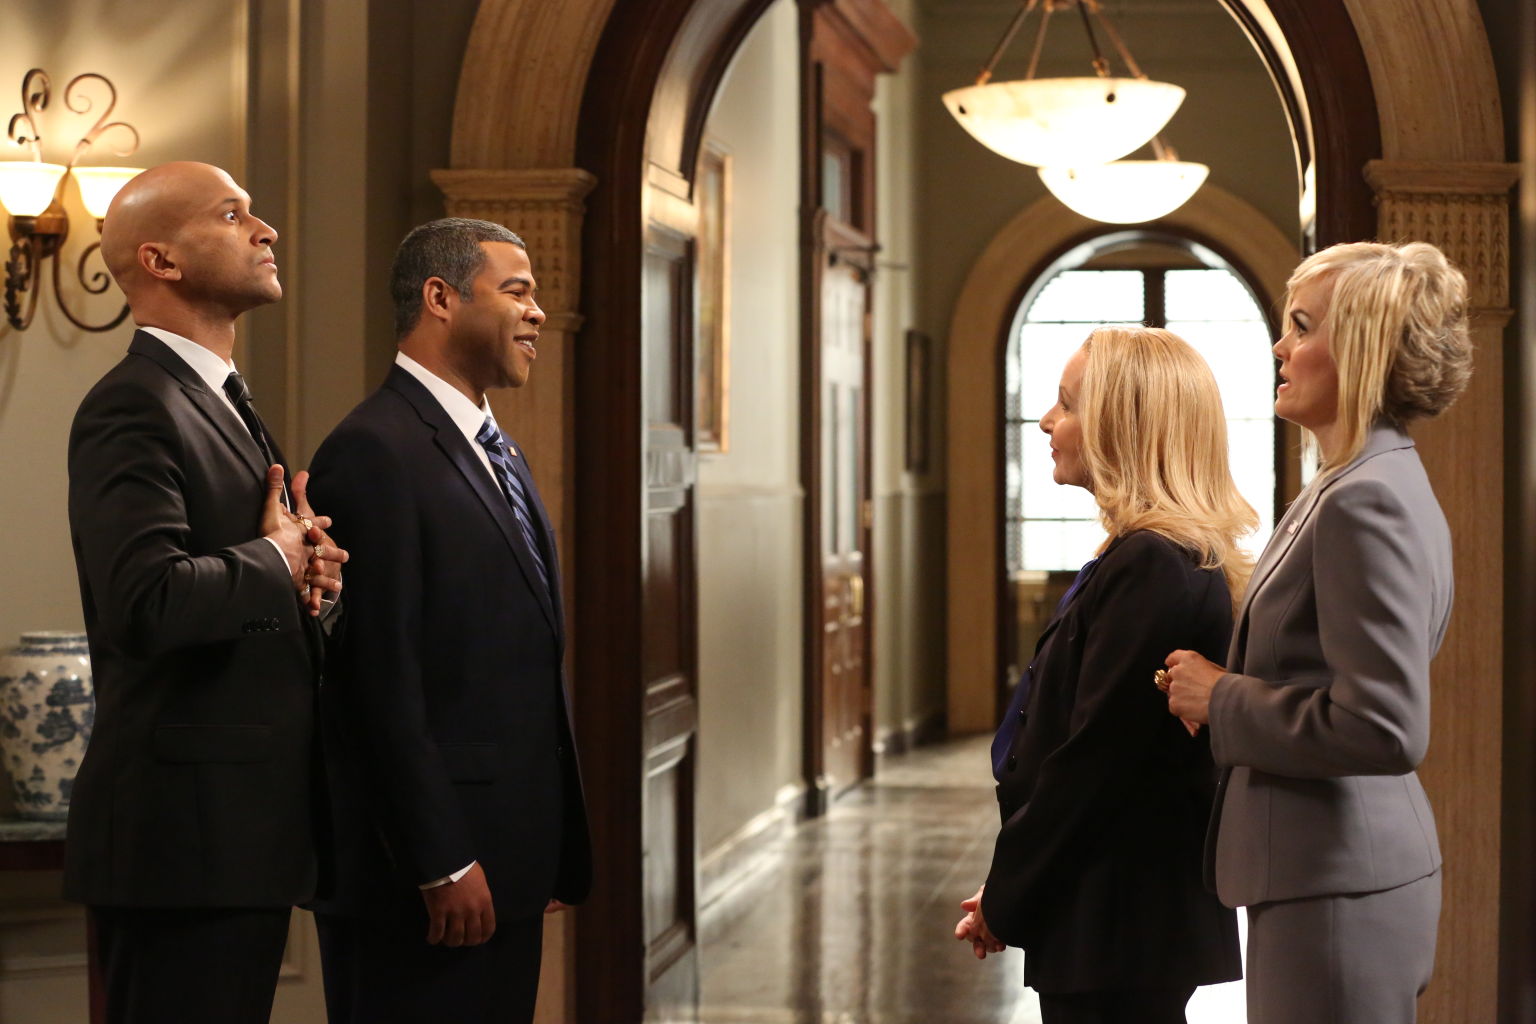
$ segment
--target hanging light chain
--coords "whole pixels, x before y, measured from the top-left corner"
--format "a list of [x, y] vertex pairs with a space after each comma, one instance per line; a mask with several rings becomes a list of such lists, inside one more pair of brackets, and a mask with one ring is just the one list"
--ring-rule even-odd
[[[1137, 79], [1146, 80], [1148, 77], [1135, 60], [1113, 24], [1103, 10], [1099, 0], [1079, 0], [1080, 5], [1090, 11], [1099, 23], [1131, 75]], [[1090, 29], [1090, 39], [1092, 34]]]
[[1002, 55], [1016, 37], [1028, 15], [1039, 6], [1042, 15], [1024, 80], [1034, 79], [1037, 70], [1051, 14], [1058, 9], [1070, 6], [1077, 6], [1093, 53], [1092, 65], [1098, 77], [1111, 77], [1111, 67], [1099, 44], [1093, 25], [1096, 20], [1131, 77], [1144, 81], [1149, 78], [1136, 61], [1106, 13], [1100, 0], [1022, 0], [1019, 7], [975, 80], [976, 86], [989, 83]]
[[983, 85], [988, 83], [1001, 56], [1013, 39], [1027, 16], [1038, 4], [1041, 0], [1022, 0], [1021, 4], [989, 58], [978, 75], [975, 85]]
[[1039, 60], [1043, 47], [1051, 15], [1054, 11], [1054, 5], [1048, 2], [1042, 13], [1042, 17], [1034, 46], [1024, 80], [1032, 80], [1035, 76]]

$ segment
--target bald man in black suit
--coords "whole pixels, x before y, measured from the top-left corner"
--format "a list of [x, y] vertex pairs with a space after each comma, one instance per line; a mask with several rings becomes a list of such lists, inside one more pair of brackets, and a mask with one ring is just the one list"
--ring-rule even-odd
[[317, 886], [316, 798], [320, 791], [314, 720], [320, 662], [319, 615], [323, 597], [339, 592], [342, 554], [308, 506], [303, 472], [288, 484], [281, 454], [268, 435], [232, 362], [236, 318], [247, 309], [280, 299], [271, 227], [252, 214], [249, 196], [223, 171], [205, 164], [175, 162], [141, 173], [116, 196], [103, 225], [102, 252], [139, 325], [126, 356], [84, 397], [69, 442], [69, 519], [95, 678], [97, 704], [93, 737], [73, 787], [66, 848], [65, 896], [90, 906], [106, 987], [106, 1019], [117, 1024], [175, 1021], [267, 1024], [292, 905], [312, 898]]

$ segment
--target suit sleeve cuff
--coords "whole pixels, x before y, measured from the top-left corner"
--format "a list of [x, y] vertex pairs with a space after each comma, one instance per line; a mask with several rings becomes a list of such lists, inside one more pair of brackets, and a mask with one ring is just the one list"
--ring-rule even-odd
[[289, 566], [287, 558], [282, 549], [271, 537], [265, 536], [261, 538], [271, 545], [273, 549], [277, 554], [285, 576], [292, 576], [292, 571]]

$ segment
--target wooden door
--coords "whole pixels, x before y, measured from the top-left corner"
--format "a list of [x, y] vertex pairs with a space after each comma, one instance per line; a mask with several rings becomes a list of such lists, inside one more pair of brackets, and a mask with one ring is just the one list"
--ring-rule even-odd
[[695, 228], [692, 204], [660, 188], [647, 226], [642, 285], [644, 455], [642, 673], [642, 876], [647, 1020], [674, 1020], [690, 1011], [697, 1003], [695, 790], [697, 703], [695, 459], [693, 431]]
[[807, 486], [806, 757], [812, 813], [872, 772], [871, 596], [870, 402], [872, 278], [875, 267], [875, 119], [872, 109], [876, 74], [890, 72], [915, 41], [881, 0], [801, 0], [803, 169], [802, 176], [803, 278], [803, 394], [806, 402], [804, 455]]
[[[602, 32], [578, 127], [577, 164], [602, 169], [588, 203], [582, 266], [585, 323], [575, 348], [576, 526], [574, 696], [594, 845], [595, 882], [591, 898], [577, 916], [578, 1019], [585, 1024], [616, 1024], [696, 1017], [697, 983], [694, 803], [697, 738], [693, 354], [698, 233], [695, 178], [708, 110], [733, 53], [771, 0], [648, 0], [616, 4]], [[896, 24], [879, 0], [828, 0], [857, 21]], [[820, 457], [806, 455], [804, 480], [812, 487]], [[807, 417], [819, 407], [806, 390]], [[807, 345], [819, 337], [819, 328], [804, 333]]]
[[[821, 656], [820, 671], [822, 768], [831, 798], [870, 774], [872, 695], [870, 681], [868, 595], [869, 544], [868, 363], [870, 292], [868, 270], [860, 263], [838, 255], [841, 246], [828, 245], [821, 280], [819, 479], [816, 498], [820, 517], [819, 574]], [[845, 241], [851, 233], [843, 226], [828, 222], [826, 231], [833, 241]]]

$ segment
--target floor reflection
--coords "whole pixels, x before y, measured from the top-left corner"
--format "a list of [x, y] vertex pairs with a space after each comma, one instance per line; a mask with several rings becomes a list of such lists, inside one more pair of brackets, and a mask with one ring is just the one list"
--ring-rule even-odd
[[[1017, 949], [979, 963], [951, 934], [960, 903], [985, 878], [997, 822], [984, 736], [928, 747], [886, 762], [875, 781], [848, 794], [825, 816], [802, 825], [701, 916], [700, 1020], [704, 1024], [1039, 1024], [1037, 1000], [1022, 986], [1023, 958]], [[1241, 983], [1202, 990], [1190, 1005], [1189, 1024], [1239, 1024], [1243, 1022]]]

